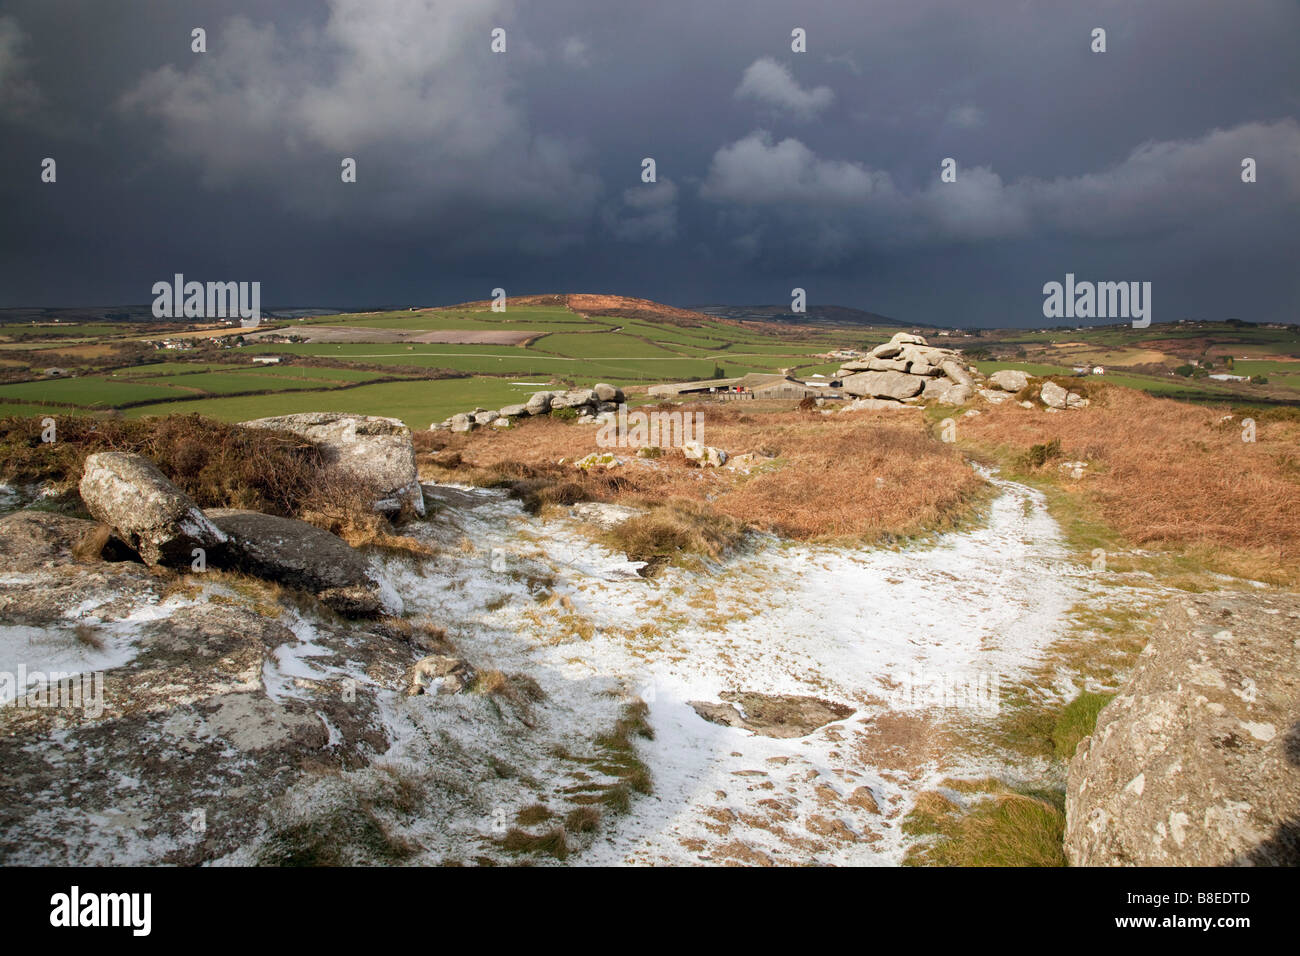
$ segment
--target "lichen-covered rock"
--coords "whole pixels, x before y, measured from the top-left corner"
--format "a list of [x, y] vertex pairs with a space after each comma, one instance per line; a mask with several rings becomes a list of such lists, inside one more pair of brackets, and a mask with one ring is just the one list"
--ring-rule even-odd
[[1068, 393], [1066, 389], [1050, 380], [1043, 384], [1040, 393], [1040, 398], [1046, 407], [1060, 409], [1067, 407]]
[[846, 403], [840, 408], [840, 412], [849, 412], [869, 410], [922, 409], [920, 405], [907, 405], [895, 400], [868, 398], [860, 398]]
[[1197, 866], [1248, 865], [1297, 865], [1300, 861], [1300, 646], [1300, 597], [1269, 592], [1221, 592], [1176, 598], [1157, 618], [1150, 641], [1122, 692], [1101, 711], [1093, 734], [1080, 743], [1069, 769], [1065, 849], [1072, 865]]
[[993, 373], [988, 378], [989, 384], [1008, 392], [1018, 392], [1027, 386], [1030, 377], [1023, 371], [1012, 369], [1004, 369]]
[[624, 401], [625, 397], [622, 389], [606, 383], [598, 383], [593, 388], [597, 400], [603, 403], [620, 403]]
[[0, 563], [7, 573], [0, 581], [0, 622], [7, 626], [48, 628], [61, 631], [71, 627], [68, 615], [80, 608], [93, 608], [97, 617], [111, 617], [118, 610], [156, 595], [162, 586], [161, 579], [138, 561], [94, 561], [83, 564], [76, 561], [73, 553], [80, 541], [96, 529], [97, 523], [46, 512], [24, 511], [0, 517]]
[[[167, 607], [160, 617], [156, 597], [143, 607], [121, 607], [139, 623], [108, 625], [133, 628], [134, 657], [96, 676], [95, 707], [0, 707], [0, 858], [13, 865], [200, 865], [255, 842], [266, 827], [266, 809], [296, 783], [310, 778], [313, 765], [358, 766], [389, 747], [374, 693], [349, 691], [344, 675], [352, 660], [362, 663], [396, 685], [411, 653], [409, 645], [351, 625], [333, 630], [317, 629], [310, 665], [320, 674], [311, 687], [297, 687], [279, 665], [302, 642], [286, 625], [250, 609], [211, 602]], [[67, 571], [92, 580], [101, 569], [75, 565]]]
[[589, 471], [594, 468], [610, 469], [623, 464], [622, 459], [609, 452], [594, 452], [574, 462], [574, 467], [584, 471]]
[[687, 460], [694, 461], [702, 467], [721, 467], [727, 462], [728, 457], [726, 452], [718, 448], [704, 445], [699, 442], [685, 442], [682, 447], [683, 453]]
[[924, 337], [910, 333], [898, 332], [891, 337], [890, 344], [897, 345], [927, 345], [927, 341]]
[[596, 392], [592, 389], [573, 389], [552, 397], [551, 408], [579, 408], [583, 406], [596, 404], [598, 400]]
[[952, 383], [939, 399], [940, 403], [955, 406], [960, 406], [971, 400], [974, 394], [974, 389], [969, 385], [957, 383]]
[[246, 426], [292, 432], [321, 446], [326, 464], [353, 478], [361, 480], [374, 491], [376, 511], [395, 513], [407, 508], [422, 516], [425, 510], [416, 467], [414, 443], [410, 429], [398, 419], [329, 412], [320, 412], [271, 417], [241, 423]]
[[139, 455], [122, 452], [100, 452], [87, 457], [79, 490], [88, 511], [97, 519], [105, 523], [148, 564], [188, 568], [193, 560], [195, 548], [207, 552], [225, 545], [226, 537], [184, 492], [174, 486], [151, 461]]
[[407, 683], [406, 692], [407, 696], [416, 696], [427, 693], [460, 693], [469, 687], [474, 680], [475, 672], [465, 660], [453, 656], [436, 654], [422, 658], [409, 669], [406, 676]]
[[940, 363], [940, 367], [945, 375], [956, 383], [974, 387], [976, 383], [967, 368], [955, 359], [945, 359]]
[[229, 539], [219, 563], [256, 576], [315, 594], [323, 603], [347, 617], [369, 617], [384, 611], [395, 614], [402, 612], [400, 607], [386, 606], [382, 588], [371, 575], [365, 558], [336, 536], [303, 521], [241, 510], [211, 509], [206, 514]]
[[702, 718], [711, 722], [747, 730], [762, 736], [785, 739], [805, 736], [829, 723], [844, 719], [854, 713], [853, 707], [807, 695], [778, 695], [740, 691], [730, 691], [719, 694], [723, 703], [691, 700], [690, 705]]
[[526, 404], [527, 411], [533, 415], [545, 414], [552, 406], [553, 399], [558, 396], [562, 396], [563, 392], [546, 390], [533, 393]]
[[26, 572], [61, 562], [71, 561], [73, 550], [82, 539], [96, 528], [96, 523], [51, 512], [24, 510], [0, 517], [0, 561], [7, 572]]
[[849, 395], [879, 398], [890, 398], [900, 400], [913, 397], [919, 394], [924, 386], [924, 378], [894, 371], [879, 371], [855, 374], [844, 379], [842, 385], [844, 391]]

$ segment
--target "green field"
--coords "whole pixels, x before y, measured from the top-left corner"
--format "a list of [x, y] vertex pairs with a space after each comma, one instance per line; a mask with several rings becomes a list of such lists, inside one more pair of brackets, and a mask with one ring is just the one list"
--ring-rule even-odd
[[[196, 361], [162, 358], [128, 368], [1, 386], [0, 397], [11, 403], [0, 412], [31, 413], [30, 409], [76, 414], [118, 408], [131, 417], [179, 412], [200, 412], [233, 421], [295, 411], [334, 410], [399, 417], [418, 428], [475, 406], [492, 407], [524, 400], [540, 385], [514, 386], [511, 381], [541, 382], [558, 386], [589, 386], [601, 381], [630, 386], [772, 371], [782, 367], [825, 366], [814, 354], [845, 343], [843, 337], [814, 331], [787, 339], [711, 320], [694, 327], [615, 318], [585, 318], [560, 307], [512, 307], [502, 314], [480, 309], [324, 316], [299, 322], [277, 323], [279, 334], [293, 335], [297, 328], [313, 325], [408, 331], [509, 329], [539, 334], [527, 346], [400, 343], [251, 343], [231, 348], [202, 347]], [[471, 376], [436, 380], [417, 378], [425, 370], [450, 370]], [[284, 365], [252, 365], [252, 355], [277, 355]], [[340, 368], [297, 365], [295, 359], [335, 362]], [[410, 375], [409, 381], [374, 382], [375, 378]]]
[[[190, 339], [196, 347], [181, 351], [158, 350], [131, 334], [142, 327], [104, 322], [54, 327], [14, 326], [25, 340], [3, 344], [14, 350], [54, 350], [28, 373], [10, 363], [5, 374], [36, 379], [0, 385], [0, 414], [97, 414], [115, 409], [131, 417], [194, 411], [234, 421], [296, 411], [333, 410], [398, 417], [419, 428], [459, 411], [521, 401], [540, 387], [588, 386], [603, 381], [626, 387], [793, 369], [800, 375], [832, 374], [842, 363], [816, 357], [837, 347], [866, 347], [886, 340], [896, 329], [740, 325], [710, 318], [688, 326], [651, 317], [582, 316], [558, 305], [509, 307], [505, 312], [465, 308], [338, 315], [266, 323], [284, 337], [320, 324], [386, 332], [510, 330], [537, 334], [524, 345], [430, 344], [410, 342], [291, 343], [243, 342], [238, 338]], [[1077, 364], [1107, 364], [1106, 382], [1188, 400], [1240, 404], [1300, 401], [1300, 360], [1300, 340], [1296, 329], [1207, 324], [1136, 329], [1119, 326], [1094, 329], [998, 330], [930, 338], [931, 343], [965, 349], [983, 374], [1010, 367], [1038, 375], [1070, 375]], [[1222, 371], [1230, 354], [1237, 374], [1266, 376], [1269, 384], [1226, 383], [1172, 375], [1172, 368], [1195, 359]], [[67, 378], [38, 377], [45, 366], [58, 364], [76, 374]], [[280, 365], [253, 364], [252, 357], [278, 355]], [[58, 348], [72, 341], [97, 343], [92, 350], [81, 344], [59, 355]], [[49, 331], [47, 342], [27, 338], [37, 331]]]
[[507, 381], [498, 378], [476, 377], [467, 379], [383, 383], [339, 391], [295, 392], [209, 399], [199, 402], [159, 403], [127, 409], [127, 416], [133, 418], [155, 415], [197, 412], [230, 422], [310, 411], [334, 411], [399, 418], [414, 428], [426, 428], [432, 423], [477, 406], [497, 408], [504, 404], [526, 401], [536, 387], [511, 386]]
[[175, 390], [165, 386], [136, 383], [124, 380], [119, 381], [108, 377], [89, 377], [45, 380], [0, 386], [0, 398], [33, 403], [65, 403], [95, 407], [105, 407], [146, 400], [164, 399], [175, 395]]

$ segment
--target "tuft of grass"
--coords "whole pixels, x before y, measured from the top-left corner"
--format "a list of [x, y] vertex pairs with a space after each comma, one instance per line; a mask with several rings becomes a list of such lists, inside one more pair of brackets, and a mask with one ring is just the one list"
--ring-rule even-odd
[[533, 834], [519, 828], [511, 828], [500, 841], [502, 848], [511, 853], [550, 856], [562, 861], [568, 858], [570, 850], [565, 829], [561, 827], [555, 827], [540, 834]]
[[708, 505], [690, 499], [678, 498], [655, 506], [643, 514], [636, 515], [620, 523], [604, 534], [605, 541], [612, 547], [626, 552], [630, 560], [646, 562], [657, 567], [667, 563], [681, 564], [688, 557], [701, 555], [717, 561], [740, 545], [745, 533], [745, 525], [735, 518], [714, 512]]
[[495, 669], [485, 669], [477, 672], [470, 692], [501, 697], [523, 708], [546, 699], [545, 692], [534, 678], [523, 673], [507, 674]]
[[259, 852], [258, 864], [269, 866], [344, 866], [370, 862], [392, 864], [406, 861], [419, 850], [416, 845], [394, 834], [369, 805], [339, 807], [278, 828], [272, 833]]
[[1116, 695], [1083, 691], [1061, 710], [1052, 732], [1052, 738], [1057, 758], [1068, 762], [1073, 756], [1080, 741], [1091, 734], [1095, 728], [1098, 715], [1102, 709]]
[[73, 629], [74, 637], [78, 643], [96, 650], [102, 650], [106, 644], [94, 626], [83, 622], [76, 625]]
[[994, 793], [974, 802], [966, 809], [937, 793], [929, 791], [920, 794], [903, 824], [903, 831], [914, 836], [930, 836], [934, 838], [913, 845], [905, 855], [904, 864], [927, 866], [978, 866], [1057, 867], [1067, 865], [1063, 847], [1064, 825], [1063, 794]]
[[601, 818], [601, 812], [593, 806], [580, 806], [569, 812], [564, 819], [564, 828], [567, 832], [576, 833], [585, 833], [594, 832], [598, 829]]
[[1061, 443], [1059, 438], [1054, 438], [1048, 442], [1035, 444], [1029, 447], [1020, 457], [1018, 463], [1021, 468], [1028, 470], [1040, 468], [1048, 462], [1061, 457]]
[[394, 763], [377, 763], [373, 765], [379, 777], [379, 784], [374, 799], [377, 804], [381, 804], [403, 814], [410, 815], [415, 813], [423, 803], [423, 786], [419, 775], [412, 770]]
[[546, 805], [539, 803], [535, 803], [520, 809], [516, 815], [516, 821], [522, 826], [534, 826], [551, 819], [554, 815]]
[[112, 535], [112, 528], [104, 523], [99, 523], [89, 531], [73, 546], [72, 553], [74, 560], [83, 563], [91, 563], [101, 559]]
[[630, 811], [634, 794], [650, 794], [653, 790], [653, 781], [648, 767], [638, 756], [635, 739], [653, 739], [655, 733], [648, 721], [649, 708], [644, 701], [637, 699], [627, 704], [612, 729], [596, 738], [597, 755], [583, 759], [565, 751], [562, 756], [588, 765], [594, 770], [614, 779], [610, 782], [581, 784], [568, 790], [573, 802], [598, 814], [592, 805], [599, 805], [615, 815]]

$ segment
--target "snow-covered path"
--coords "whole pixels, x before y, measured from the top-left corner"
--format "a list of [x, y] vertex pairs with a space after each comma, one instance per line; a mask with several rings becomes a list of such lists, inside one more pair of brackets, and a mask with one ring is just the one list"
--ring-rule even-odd
[[[898, 824], [913, 795], [944, 776], [980, 770], [957, 746], [963, 707], [979, 707], [1028, 668], [1068, 625], [1066, 613], [1091, 586], [1083, 566], [1068, 560], [1039, 492], [990, 476], [999, 493], [985, 527], [949, 534], [925, 548], [851, 550], [768, 541], [710, 574], [669, 569], [650, 581], [636, 575], [636, 565], [594, 543], [578, 519], [534, 520], [496, 491], [442, 489], [451, 504], [429, 526], [445, 550], [419, 578], [389, 571], [408, 605], [447, 623], [452, 639], [471, 660], [504, 670], [529, 672], [580, 720], [594, 688], [620, 686], [646, 699], [656, 737], [641, 746], [655, 787], [572, 863], [898, 863], [904, 850]], [[705, 721], [689, 702], [717, 702], [728, 691], [814, 696], [853, 708], [851, 715], [798, 738], [776, 739]]]

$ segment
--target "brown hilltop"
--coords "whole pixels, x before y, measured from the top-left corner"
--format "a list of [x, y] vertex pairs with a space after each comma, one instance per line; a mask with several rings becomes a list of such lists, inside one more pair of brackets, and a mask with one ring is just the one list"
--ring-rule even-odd
[[[709, 323], [737, 324], [698, 312], [666, 305], [651, 300], [617, 295], [579, 293], [515, 296], [508, 297], [508, 304], [519, 306], [560, 306], [585, 317], [596, 316], [644, 320], [680, 326], [697, 326]], [[439, 307], [438, 311], [448, 310], [490, 308], [491, 300], [479, 300], [451, 306]]]

